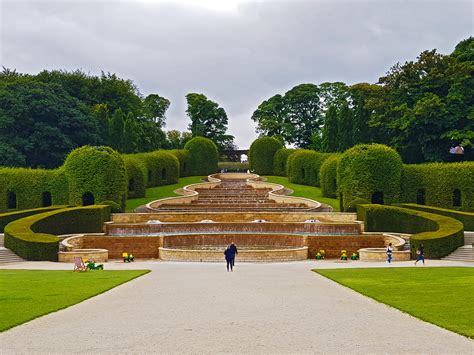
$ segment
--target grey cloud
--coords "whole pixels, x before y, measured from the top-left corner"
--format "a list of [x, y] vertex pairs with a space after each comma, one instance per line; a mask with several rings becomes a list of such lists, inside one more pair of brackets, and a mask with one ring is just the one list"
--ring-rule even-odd
[[172, 103], [168, 116], [168, 129], [186, 129], [188, 122], [185, 113], [185, 94], [189, 92], [202, 92], [225, 108], [230, 118], [229, 129], [236, 136], [239, 147], [248, 147], [255, 136], [251, 113], [261, 101], [276, 93], [283, 93], [295, 85], [304, 82], [342, 81], [352, 83], [363, 81], [374, 82], [398, 61], [412, 60], [424, 49], [438, 48], [440, 52], [449, 53], [458, 41], [472, 34], [472, 3], [468, 1], [300, 1], [265, 1], [240, 3], [236, 12], [218, 12], [193, 6], [184, 6], [174, 3], [159, 3], [128, 1], [1, 1], [1, 64], [19, 71], [35, 73], [43, 69], [81, 69], [94, 73], [105, 71], [115, 72], [120, 76], [134, 80], [144, 94], [156, 92], [170, 99]]

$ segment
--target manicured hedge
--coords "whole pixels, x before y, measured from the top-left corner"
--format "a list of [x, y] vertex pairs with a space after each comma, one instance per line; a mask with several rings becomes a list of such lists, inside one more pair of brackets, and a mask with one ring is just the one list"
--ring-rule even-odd
[[5, 227], [5, 246], [21, 257], [28, 260], [38, 260], [57, 261], [57, 255], [59, 248], [59, 238], [55, 235], [77, 233], [88, 233], [101, 232], [103, 227], [103, 223], [110, 220], [110, 206], [94, 205], [95, 206], [78, 207], [62, 209], [38, 214], [23, 218], [10, 223]]
[[337, 198], [337, 166], [340, 159], [340, 154], [334, 154], [326, 159], [322, 164], [319, 173], [320, 179], [320, 183], [323, 196], [331, 198]]
[[146, 168], [147, 184], [148, 187], [153, 187], [176, 183], [179, 178], [179, 161], [174, 155], [166, 151], [154, 151], [154, 152], [135, 154], [135, 157], [141, 161]]
[[127, 192], [128, 185], [124, 162], [120, 154], [109, 147], [95, 147], [85, 146], [74, 150], [67, 156], [64, 166], [69, 185], [69, 203], [73, 205], [82, 205], [85, 194], [93, 194], [94, 203], [98, 203], [108, 200], [116, 202], [124, 208]]
[[331, 154], [325, 153], [321, 153], [311, 150], [299, 149], [289, 156], [287, 164], [287, 175], [290, 182], [298, 184], [316, 186], [320, 186], [319, 170], [322, 164]]
[[414, 204], [400, 204], [399, 206], [403, 208], [413, 209], [430, 213], [442, 215], [448, 217], [453, 218], [461, 222], [464, 226], [464, 230], [469, 231], [474, 231], [474, 213], [470, 212], [465, 212], [429, 206]]
[[179, 150], [177, 149], [173, 150], [169, 150], [169, 152], [175, 156], [178, 159], [179, 163], [179, 177], [191, 176], [190, 175], [190, 167], [191, 161], [189, 151], [182, 149]]
[[3, 233], [5, 226], [14, 221], [22, 218], [41, 213], [61, 209], [68, 207], [66, 206], [57, 205], [53, 206], [33, 209], [17, 211], [4, 213], [0, 214], [0, 233]]
[[348, 205], [346, 209], [346, 212], [357, 212], [357, 208], [359, 205], [370, 204], [370, 202], [364, 199], [360, 198], [355, 198], [355, 199], [351, 201]]
[[[420, 191], [424, 190], [425, 200], [425, 205], [435, 206], [448, 209], [457, 208], [466, 211], [474, 211], [474, 162], [465, 162], [461, 163], [438, 163], [403, 165], [401, 181], [401, 191], [400, 202], [417, 203], [417, 196]], [[453, 206], [453, 194], [456, 189], [460, 190], [461, 200], [461, 206], [457, 207]]]
[[8, 194], [11, 193], [16, 197], [16, 206], [15, 210], [19, 210], [46, 207], [43, 203], [43, 193], [49, 193], [51, 197], [51, 204], [61, 205], [68, 203], [68, 186], [63, 169], [50, 170], [40, 169], [12, 168], [0, 168], [0, 212], [9, 210], [8, 205]]
[[219, 162], [218, 164], [218, 168], [219, 172], [223, 170], [225, 170], [225, 172], [247, 172], [249, 169], [249, 164], [246, 162]]
[[365, 199], [372, 202], [377, 202], [373, 199], [382, 192], [383, 194], [383, 204], [390, 204], [398, 201], [400, 193], [400, 183], [402, 168], [402, 161], [399, 154], [393, 149], [384, 145], [378, 144], [363, 144], [352, 147], [343, 153], [337, 167], [337, 183], [338, 189], [344, 210], [347, 208], [349, 203], [357, 197]]
[[425, 255], [430, 258], [439, 258], [449, 254], [464, 244], [464, 232], [462, 223], [452, 218], [430, 213], [397, 207], [390, 206], [374, 205], [358, 205], [358, 219], [364, 221], [366, 231], [377, 232], [395, 232], [412, 234], [410, 241], [412, 249], [412, 255], [414, 258], [416, 249], [422, 244], [424, 245]]
[[250, 170], [254, 173], [261, 175], [272, 175], [274, 172], [273, 164], [274, 162], [274, 157], [277, 151], [283, 148], [283, 144], [277, 139], [273, 137], [262, 137], [255, 140], [251, 145], [249, 151], [249, 157]]
[[144, 162], [140, 159], [134, 155], [122, 155], [122, 158], [124, 161], [127, 179], [127, 183], [128, 189], [127, 198], [134, 198], [145, 197], [147, 182], [147, 169]]
[[186, 143], [184, 149], [189, 152], [189, 171], [188, 175], [193, 176], [204, 175], [208, 175], [217, 172], [217, 168], [219, 155], [217, 147], [211, 140], [203, 137], [195, 137]]
[[273, 174], [277, 176], [286, 176], [287, 174], [287, 163], [289, 156], [295, 152], [296, 151], [295, 149], [281, 148], [276, 152], [274, 156], [273, 167]]

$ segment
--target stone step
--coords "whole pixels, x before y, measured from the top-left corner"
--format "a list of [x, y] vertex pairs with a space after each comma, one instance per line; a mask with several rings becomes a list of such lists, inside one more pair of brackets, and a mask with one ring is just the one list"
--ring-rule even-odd
[[467, 245], [460, 247], [446, 257], [442, 258], [443, 260], [462, 261], [470, 261], [474, 262], [474, 254], [472, 245]]
[[14, 253], [10, 250], [6, 248], [2, 247], [0, 247], [0, 264], [9, 263], [22, 262], [26, 261]]

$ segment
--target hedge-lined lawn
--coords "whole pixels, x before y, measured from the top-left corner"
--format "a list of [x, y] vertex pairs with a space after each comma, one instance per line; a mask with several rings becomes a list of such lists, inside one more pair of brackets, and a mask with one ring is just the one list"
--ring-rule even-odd
[[179, 179], [178, 183], [174, 184], [155, 187], [146, 189], [146, 196], [142, 198], [130, 199], [126, 201], [126, 212], [133, 212], [135, 208], [148, 203], [155, 200], [167, 197], [179, 196], [173, 192], [178, 189], [190, 184], [202, 182], [203, 176], [192, 176], [190, 177], [184, 177]]
[[335, 211], [339, 211], [339, 203], [337, 199], [328, 198], [323, 196], [320, 188], [312, 186], [309, 186], [291, 183], [289, 182], [287, 177], [275, 176], [265, 176], [268, 182], [280, 184], [294, 191], [291, 196], [303, 197], [311, 199], [322, 203], [327, 204], [333, 207]]
[[378, 301], [394, 307], [423, 320], [474, 339], [474, 268], [466, 267], [424, 267], [414, 268], [382, 268], [360, 269], [330, 269], [326, 270], [318, 269], [313, 271]]
[[95, 271], [81, 272], [50, 270], [5, 270], [0, 270], [0, 332], [41, 316], [70, 306], [97, 295], [117, 286], [149, 272], [149, 270], [115, 271]]

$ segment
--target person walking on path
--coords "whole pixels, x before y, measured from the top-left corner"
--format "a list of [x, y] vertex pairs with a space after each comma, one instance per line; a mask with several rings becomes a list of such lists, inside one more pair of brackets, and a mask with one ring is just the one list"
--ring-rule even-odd
[[417, 262], [421, 260], [423, 262], [423, 266], [425, 263], [424, 252], [424, 248], [423, 244], [420, 244], [420, 245], [417, 251], [416, 250], [417, 258], [415, 262], [415, 265], [417, 265]]
[[393, 243], [389, 243], [389, 244], [386, 251], [387, 257], [387, 263], [390, 264], [392, 260], [393, 249], [392, 244]]
[[229, 245], [225, 250], [224, 253], [227, 265], [227, 270], [228, 272], [230, 267], [230, 271], [233, 271], [233, 261], [235, 257], [235, 255], [232, 249], [231, 249]]
[[234, 254], [232, 261], [232, 268], [235, 264], [235, 258], [238, 253], [237, 247], [236, 246], [233, 241], [232, 241], [229, 247], [233, 252]]

